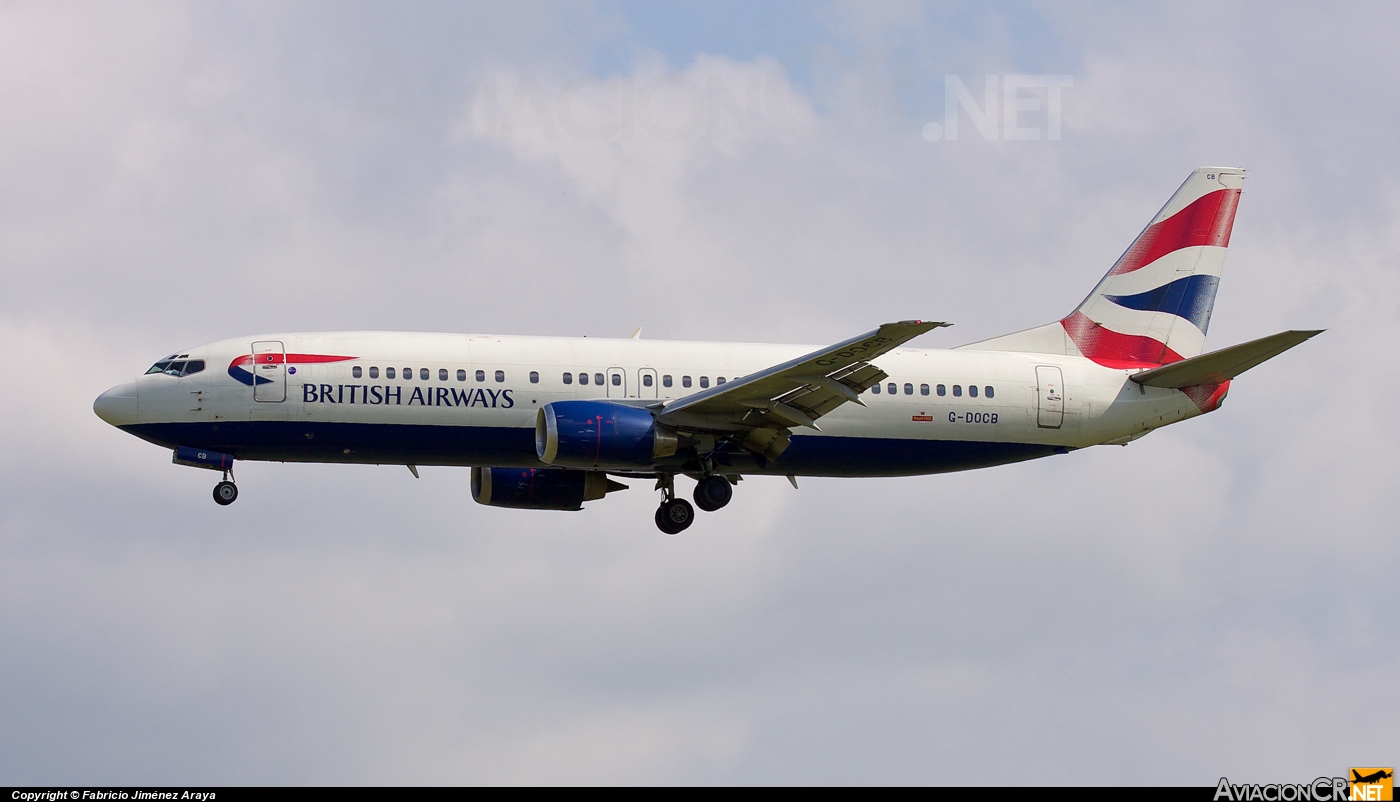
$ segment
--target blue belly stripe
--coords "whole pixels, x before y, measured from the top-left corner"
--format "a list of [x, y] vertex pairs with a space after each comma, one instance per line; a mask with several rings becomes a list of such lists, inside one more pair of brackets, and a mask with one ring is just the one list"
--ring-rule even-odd
[[[545, 467], [536, 457], [534, 429], [520, 428], [278, 421], [208, 423], [159, 423], [127, 425], [122, 430], [165, 448], [186, 446], [229, 454], [240, 460], [368, 464], [398, 464], [509, 467]], [[788, 450], [773, 464], [761, 464], [747, 454], [730, 455], [726, 469], [753, 474], [849, 477], [905, 476], [958, 471], [1012, 463], [1065, 452], [1062, 447], [1035, 444], [817, 436], [794, 436]], [[664, 467], [677, 471], [684, 464], [679, 460]]]

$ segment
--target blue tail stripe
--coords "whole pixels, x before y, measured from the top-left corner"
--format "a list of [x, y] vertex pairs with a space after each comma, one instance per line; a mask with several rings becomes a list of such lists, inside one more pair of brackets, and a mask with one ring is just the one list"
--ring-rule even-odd
[[1165, 312], [1187, 319], [1205, 334], [1208, 327], [1219, 281], [1219, 277], [1208, 275], [1192, 275], [1146, 292], [1127, 296], [1104, 295], [1107, 299], [1120, 306], [1141, 311]]

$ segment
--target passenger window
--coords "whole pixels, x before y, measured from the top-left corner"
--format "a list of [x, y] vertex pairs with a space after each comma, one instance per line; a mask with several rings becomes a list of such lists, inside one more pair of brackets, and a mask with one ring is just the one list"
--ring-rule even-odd
[[362, 374], [362, 368], [359, 366], [352, 366], [352, 377], [357, 378], [361, 378]]
[[439, 369], [438, 373], [438, 377], [439, 381], [448, 381], [448, 369]]
[[535, 384], [539, 383], [539, 373], [536, 371], [531, 371], [529, 374], [529, 379], [530, 383]]
[[425, 381], [429, 379], [430, 374], [428, 368], [420, 368], [419, 375], [420, 379]]
[[716, 385], [723, 385], [727, 381], [725, 377], [718, 377], [716, 380]]
[[874, 394], [881, 394], [881, 385], [877, 383], [871, 387], [871, 392]]
[[189, 375], [201, 372], [205, 367], [205, 362], [202, 360], [195, 360], [188, 362], [183, 375]]
[[467, 378], [467, 372], [463, 369], [458, 369], [456, 372], [456, 377], [457, 381], [461, 382], [465, 382]]
[[663, 386], [668, 388], [673, 386], [673, 380], [671, 374], [665, 374], [662, 378], [662, 382]]
[[369, 377], [373, 379], [379, 378], [379, 368], [376, 366], [371, 366], [369, 370]]
[[927, 397], [930, 393], [930, 388], [928, 384], [920, 384], [920, 394]]
[[485, 370], [475, 370], [475, 381], [480, 382], [485, 382]]
[[495, 381], [499, 383], [505, 381], [505, 372], [502, 370], [496, 370], [494, 375]]
[[953, 385], [953, 397], [962, 397], [962, 387], [959, 385]]
[[936, 394], [941, 397], [946, 395], [946, 386], [942, 384], [938, 384], [936, 387]]
[[653, 379], [652, 375], [648, 374], [643, 374], [642, 378], [642, 382], [643, 386], [648, 387], [653, 386]]
[[622, 383], [621, 378], [622, 380], [621, 374], [615, 373], [611, 375], [611, 381], [612, 385], [616, 386], [620, 386]]
[[685, 374], [682, 378], [682, 386], [685, 388], [690, 388], [692, 385], [692, 378]]
[[710, 382], [709, 377], [705, 376], [701, 376], [699, 379], [699, 385], [702, 389], [704, 388], [708, 388]]
[[969, 396], [974, 398], [978, 397], [978, 388], [975, 384], [968, 387]]
[[391, 367], [387, 367], [385, 370], [385, 375], [387, 379], [392, 379], [396, 378], [396, 372], [395, 368]]
[[989, 399], [994, 398], [995, 395], [993, 386], [987, 386], [984, 388], [985, 392], [985, 396]]
[[571, 385], [573, 381], [572, 373], [565, 372], [562, 377], [563, 384], [567, 385]]
[[402, 373], [402, 377], [406, 380], [412, 380], [413, 376], [413, 372], [411, 368], [403, 368]]
[[600, 373], [594, 373], [594, 383], [600, 386], [604, 384], [604, 374]]
[[886, 388], [888, 393], [892, 395], [897, 394], [897, 384], [892, 382], [887, 384]]
[[909, 395], [913, 395], [913, 385], [910, 383], [906, 383], [904, 386], [904, 394]]
[[582, 372], [581, 371], [578, 378], [580, 385], [589, 385], [589, 374]]

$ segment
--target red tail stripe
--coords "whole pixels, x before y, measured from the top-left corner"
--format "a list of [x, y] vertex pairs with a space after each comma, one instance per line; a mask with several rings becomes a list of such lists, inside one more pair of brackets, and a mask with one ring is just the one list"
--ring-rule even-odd
[[1186, 388], [1182, 390], [1198, 407], [1203, 414], [1217, 409], [1228, 391], [1231, 382], [1227, 380], [1221, 384], [1215, 385], [1200, 385]]
[[1077, 311], [1060, 322], [1063, 328], [1084, 356], [1103, 366], [1118, 369], [1128, 369], [1159, 366], [1184, 359], [1163, 343], [1148, 336], [1122, 334], [1108, 329], [1093, 321], [1081, 312]]
[[1111, 271], [1110, 275], [1123, 274], [1137, 270], [1172, 252], [1188, 247], [1205, 245], [1227, 247], [1241, 191], [1237, 189], [1221, 189], [1202, 196], [1167, 219], [1149, 226], [1125, 253]]

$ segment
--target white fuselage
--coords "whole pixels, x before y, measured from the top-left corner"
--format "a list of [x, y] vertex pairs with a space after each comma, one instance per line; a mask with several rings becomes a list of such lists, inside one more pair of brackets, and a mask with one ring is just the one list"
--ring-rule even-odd
[[[542, 404], [571, 399], [673, 400], [814, 351], [815, 346], [646, 340], [375, 332], [269, 334], [211, 343], [175, 355], [182, 362], [203, 360], [206, 369], [189, 375], [147, 374], [108, 393], [105, 419], [148, 440], [172, 448], [182, 445], [225, 452], [240, 459], [541, 467], [534, 448], [535, 417]], [[1102, 367], [1085, 358], [1043, 354], [903, 347], [872, 361], [890, 377], [860, 397], [866, 405], [846, 404], [820, 420], [820, 431], [795, 431], [792, 449], [774, 464], [734, 464], [733, 473], [869, 476], [929, 473], [1010, 462], [1101, 443], [1124, 442], [1157, 427], [1201, 414], [1201, 408], [1182, 391], [1141, 386], [1128, 380], [1130, 371]], [[256, 342], [286, 353], [255, 388], [250, 381]]]

